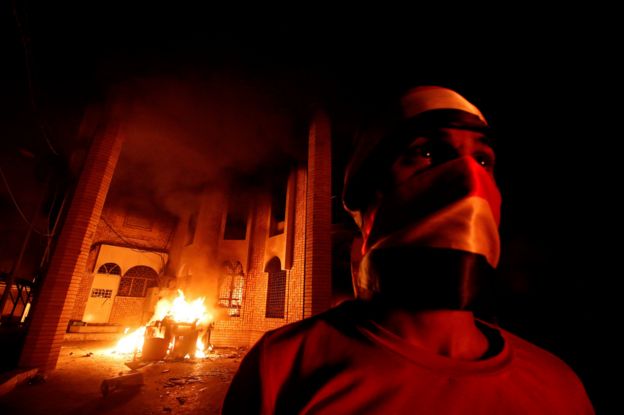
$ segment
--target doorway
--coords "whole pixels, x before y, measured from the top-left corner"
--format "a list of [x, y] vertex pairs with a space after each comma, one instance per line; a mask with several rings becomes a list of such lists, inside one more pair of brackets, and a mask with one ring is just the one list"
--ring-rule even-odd
[[108, 323], [113, 305], [113, 301], [117, 294], [121, 277], [119, 275], [99, 273], [98, 271], [94, 276], [90, 294], [88, 298], [82, 321], [89, 323]]

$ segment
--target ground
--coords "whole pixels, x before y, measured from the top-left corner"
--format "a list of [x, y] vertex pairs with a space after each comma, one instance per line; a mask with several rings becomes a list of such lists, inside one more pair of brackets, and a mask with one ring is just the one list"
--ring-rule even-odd
[[80, 342], [63, 345], [57, 369], [49, 373], [44, 380], [35, 378], [28, 384], [23, 384], [8, 394], [0, 398], [0, 415], [19, 414], [47, 415], [82, 414], [218, 414], [229, 384], [241, 360], [242, 354], [239, 350], [217, 350], [205, 359], [190, 361], [152, 363], [137, 370], [143, 374], [143, 385], [122, 387], [110, 391], [107, 396], [102, 396], [101, 388], [102, 380], [133, 372], [124, 364], [132, 356], [121, 356], [111, 353], [112, 342]]

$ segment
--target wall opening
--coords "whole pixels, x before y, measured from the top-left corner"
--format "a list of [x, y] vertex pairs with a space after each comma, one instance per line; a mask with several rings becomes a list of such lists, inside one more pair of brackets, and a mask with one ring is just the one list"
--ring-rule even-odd
[[286, 284], [286, 271], [281, 269], [281, 263], [278, 257], [274, 257], [266, 265], [265, 270], [268, 274], [267, 291], [266, 307], [265, 318], [285, 318]]
[[235, 192], [229, 199], [228, 208], [223, 239], [228, 240], [246, 240], [248, 214], [249, 210], [247, 198], [242, 193]]
[[288, 177], [287, 175], [282, 175], [279, 179], [275, 181], [271, 191], [271, 214], [270, 221], [269, 236], [273, 236], [283, 234], [285, 228], [286, 206], [287, 187]]
[[242, 300], [244, 284], [244, 275], [242, 266], [239, 261], [225, 261], [222, 265], [222, 271], [219, 283], [219, 295], [218, 304], [220, 307], [227, 308], [229, 317], [239, 317], [241, 312]]

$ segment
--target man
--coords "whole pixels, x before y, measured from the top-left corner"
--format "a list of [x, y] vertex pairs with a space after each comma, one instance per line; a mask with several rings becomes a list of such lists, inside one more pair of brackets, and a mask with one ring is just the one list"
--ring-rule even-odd
[[382, 129], [373, 129], [360, 142], [346, 173], [343, 203], [362, 231], [361, 263], [352, 275], [356, 298], [319, 315], [268, 333], [249, 351], [233, 381], [224, 402], [223, 413], [316, 413], [339, 414], [367, 413], [400, 414], [593, 414], [593, 409], [578, 378], [562, 361], [537, 347], [497, 327], [474, 318], [473, 310], [487, 306], [499, 257], [498, 229], [501, 199], [493, 175], [495, 156], [488, 134], [488, 124], [479, 110], [456, 92], [442, 87], [417, 87], [402, 96], [400, 117]]

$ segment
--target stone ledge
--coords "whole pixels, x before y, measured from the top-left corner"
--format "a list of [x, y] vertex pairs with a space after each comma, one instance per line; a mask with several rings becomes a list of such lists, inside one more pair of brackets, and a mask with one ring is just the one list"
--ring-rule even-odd
[[120, 326], [104, 325], [87, 325], [81, 326], [77, 325], [73, 325], [69, 327], [69, 333], [118, 333], [124, 329]]
[[64, 333], [64, 341], [68, 342], [73, 341], [81, 341], [104, 340], [110, 340], [112, 341], [120, 339], [125, 334], [121, 333], [113, 333], [109, 332], [99, 333]]
[[31, 378], [36, 375], [39, 370], [37, 367], [32, 369], [19, 369], [9, 372], [0, 375], [0, 396], [3, 396], [12, 391], [18, 385], [27, 381]]

